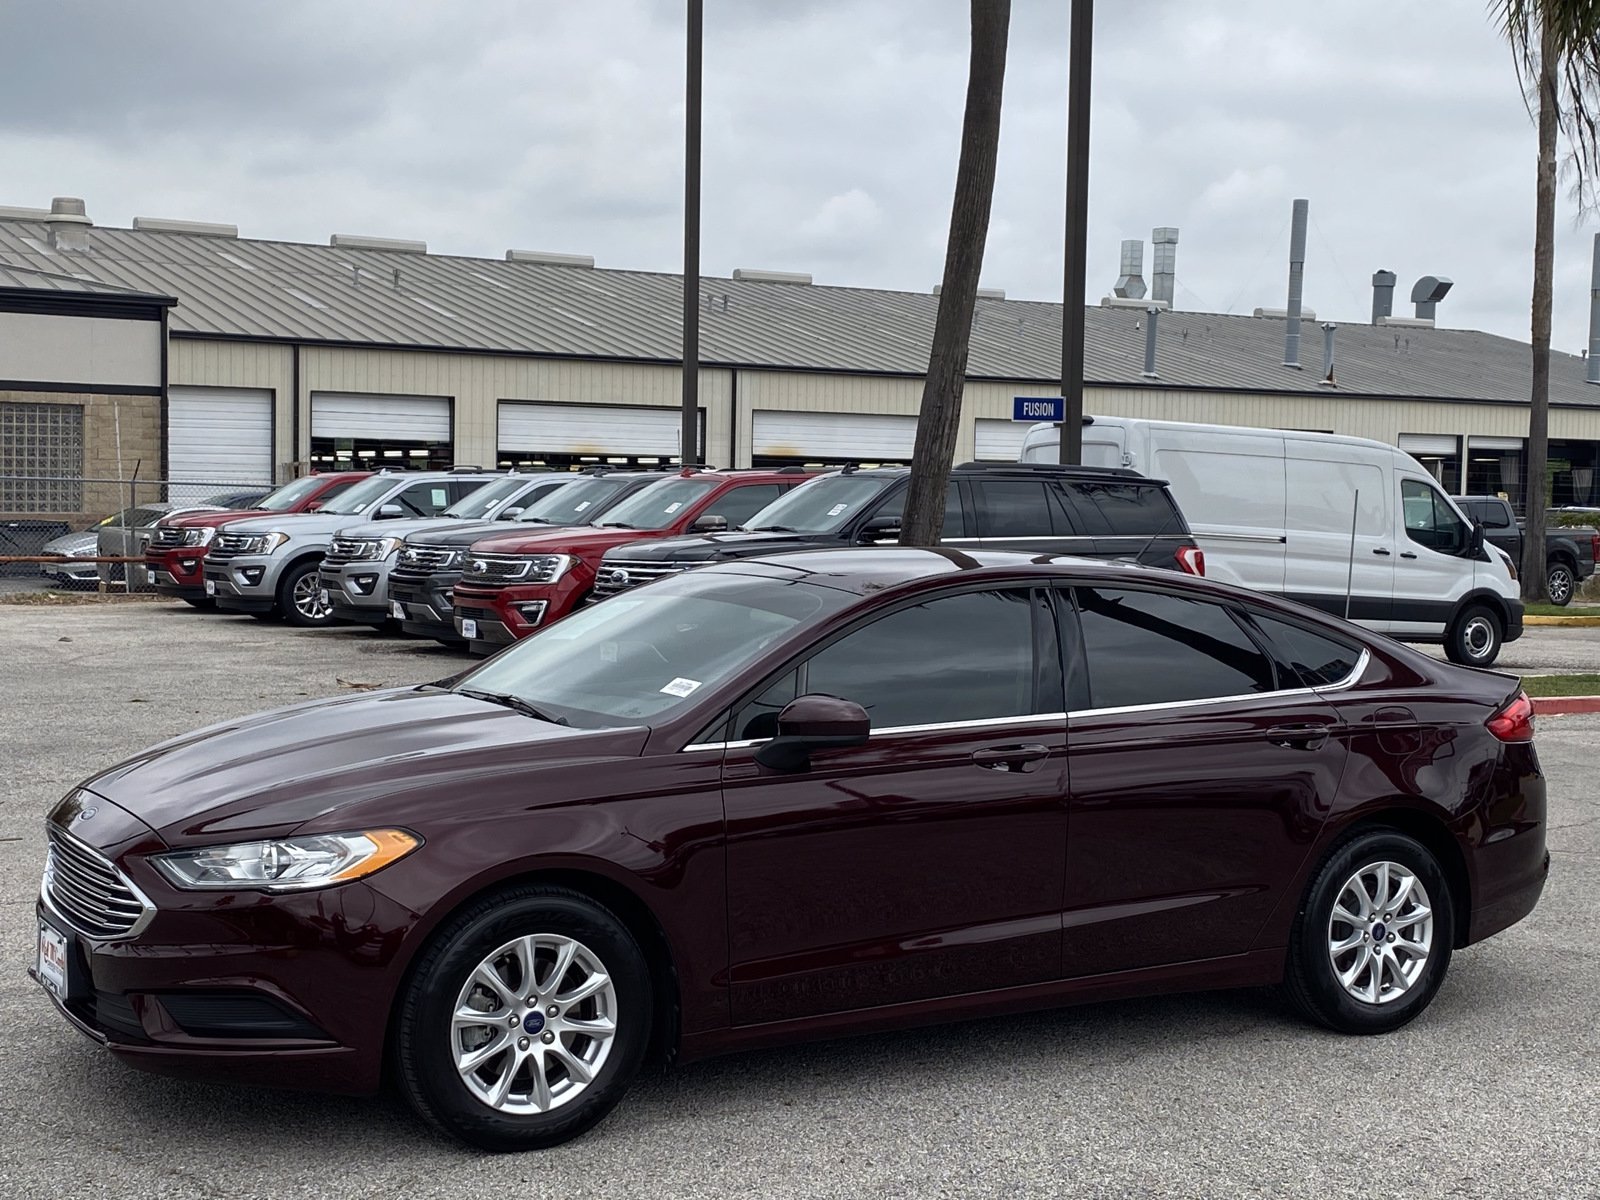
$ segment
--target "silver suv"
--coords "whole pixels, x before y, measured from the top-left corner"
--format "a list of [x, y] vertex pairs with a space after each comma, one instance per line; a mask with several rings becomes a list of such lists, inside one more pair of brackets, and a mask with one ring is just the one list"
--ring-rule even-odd
[[575, 477], [564, 473], [543, 472], [536, 474], [513, 474], [499, 478], [471, 493], [437, 516], [364, 522], [339, 529], [321, 561], [319, 601], [330, 606], [334, 620], [381, 625], [390, 617], [403, 618], [403, 613], [394, 613], [388, 598], [388, 577], [406, 537], [415, 532], [467, 524], [511, 520], [544, 495]]
[[265, 516], [231, 523], [219, 530], [205, 559], [204, 588], [220, 609], [245, 612], [266, 620], [280, 615], [296, 626], [321, 626], [333, 621], [331, 608], [322, 597], [317, 571], [335, 533], [346, 526], [372, 521], [434, 516], [501, 475], [476, 468], [457, 468], [450, 471], [413, 472], [383, 471], [351, 486], [315, 512]]

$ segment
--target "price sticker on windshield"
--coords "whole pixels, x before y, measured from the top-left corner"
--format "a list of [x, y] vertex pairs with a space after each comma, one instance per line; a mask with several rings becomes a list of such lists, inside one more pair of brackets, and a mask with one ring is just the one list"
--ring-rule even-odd
[[668, 514], [676, 513], [682, 506], [682, 502], [674, 502], [666, 507], [664, 511]]
[[660, 692], [682, 698], [690, 695], [701, 686], [702, 682], [678, 676], [659, 689]]
[[828, 516], [833, 517], [840, 515], [847, 509], [848, 505], [843, 502], [832, 507], [828, 512]]

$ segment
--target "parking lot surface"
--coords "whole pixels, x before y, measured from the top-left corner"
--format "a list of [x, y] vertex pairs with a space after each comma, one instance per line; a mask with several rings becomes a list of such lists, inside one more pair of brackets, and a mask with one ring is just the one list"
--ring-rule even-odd
[[[1600, 994], [1600, 717], [1542, 718], [1538, 743], [1551, 786], [1551, 883], [1531, 919], [1457, 957], [1434, 1005], [1417, 1023], [1384, 1038], [1350, 1039], [1306, 1028], [1266, 992], [1235, 992], [1100, 1005], [742, 1055], [643, 1078], [619, 1110], [583, 1140], [541, 1154], [491, 1157], [432, 1138], [396, 1098], [345, 1099], [182, 1083], [126, 1069], [68, 1027], [26, 974], [34, 947], [33, 901], [43, 860], [42, 813], [80, 777], [153, 741], [220, 718], [360, 686], [415, 683], [448, 675], [468, 661], [429, 644], [385, 639], [365, 631], [302, 631], [163, 604], [52, 608], [0, 607], [0, 677], [5, 685], [0, 820], [0, 1197], [613, 1197], [1104, 1196], [1108, 1197], [1575, 1196], [1600, 1194], [1600, 1072], [1595, 996]], [[1534, 631], [1510, 653], [1582, 631]]]

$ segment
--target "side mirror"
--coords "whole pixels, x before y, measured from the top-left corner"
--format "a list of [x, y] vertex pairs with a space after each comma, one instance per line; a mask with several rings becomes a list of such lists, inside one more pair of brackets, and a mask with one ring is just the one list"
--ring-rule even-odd
[[310, 502], [306, 507], [305, 511], [310, 512], [317, 512], [323, 507], [323, 500], [319, 499]]
[[857, 540], [861, 543], [866, 544], [898, 537], [901, 531], [902, 519], [897, 516], [877, 516], [870, 519], [862, 526]]
[[512, 506], [501, 509], [496, 519], [503, 520], [511, 520], [526, 510], [520, 506]]
[[380, 506], [374, 519], [394, 519], [403, 517], [405, 512], [402, 506], [396, 503], [387, 503]]
[[727, 518], [720, 515], [708, 514], [700, 517], [691, 525], [691, 530], [695, 532], [722, 532], [727, 530], [728, 526]]
[[1485, 539], [1485, 528], [1482, 523], [1474, 520], [1467, 538], [1466, 557], [1473, 559], [1479, 559], [1483, 554]]
[[814, 694], [798, 697], [783, 708], [777, 718], [778, 736], [759, 748], [753, 756], [760, 765], [781, 773], [795, 773], [809, 769], [811, 753], [822, 750], [866, 745], [870, 731], [870, 718], [860, 704], [830, 696]]

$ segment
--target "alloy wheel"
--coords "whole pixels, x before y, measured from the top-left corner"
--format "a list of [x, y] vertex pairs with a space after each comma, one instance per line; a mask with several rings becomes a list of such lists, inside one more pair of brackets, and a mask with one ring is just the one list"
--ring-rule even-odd
[[1365, 1003], [1383, 1005], [1405, 996], [1425, 973], [1432, 948], [1435, 916], [1425, 886], [1411, 869], [1388, 860], [1362, 866], [1345, 881], [1332, 908], [1327, 933], [1327, 949], [1336, 979], [1350, 996]]
[[490, 953], [469, 975], [456, 1000], [450, 1031], [450, 1048], [456, 1069], [469, 1092], [482, 1103], [501, 1113], [519, 1115], [545, 1113], [571, 1102], [586, 1090], [607, 1062], [617, 1029], [617, 995], [614, 982], [599, 957], [583, 943], [557, 934], [537, 934], [516, 938]]
[[314, 572], [304, 575], [294, 583], [291, 595], [291, 602], [300, 616], [308, 622], [324, 622], [331, 618], [332, 613], [331, 604], [322, 599], [322, 590], [317, 576]]
[[1571, 570], [1564, 566], [1555, 566], [1548, 571], [1547, 588], [1551, 603], [1564, 606], [1571, 600], [1574, 588], [1574, 580]]

